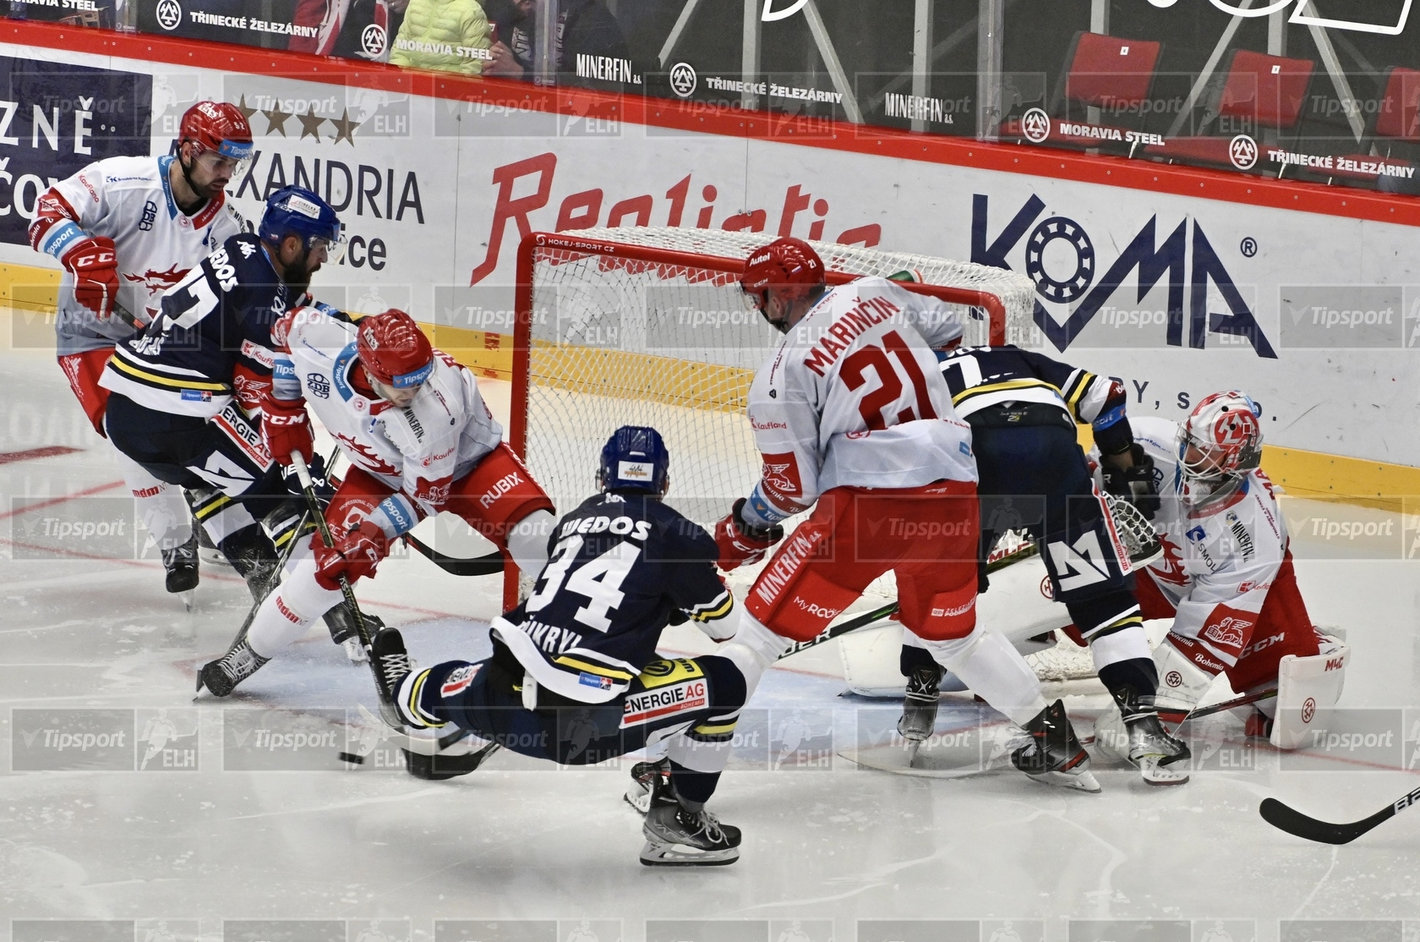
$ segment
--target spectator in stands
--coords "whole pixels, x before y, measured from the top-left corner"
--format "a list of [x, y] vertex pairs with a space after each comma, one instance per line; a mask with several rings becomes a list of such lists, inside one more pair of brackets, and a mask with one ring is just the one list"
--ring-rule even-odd
[[391, 49], [389, 60], [392, 65], [475, 75], [485, 72], [485, 60], [492, 38], [488, 19], [479, 0], [408, 0], [403, 23]]
[[[560, 0], [558, 13], [559, 27], [553, 57], [555, 81], [560, 84], [622, 88], [622, 83], [606, 83], [577, 75], [577, 61], [579, 54], [626, 60], [630, 58], [627, 44], [618, 23], [600, 0]], [[485, 7], [495, 28], [495, 40], [490, 48], [492, 59], [485, 67], [484, 75], [533, 80], [538, 77], [535, 59], [538, 0], [485, 0]]]
[[[293, 15], [293, 23], [298, 26], [317, 26], [320, 32], [313, 36], [291, 36], [288, 50], [341, 57], [388, 61], [394, 37], [398, 34], [409, 0], [298, 0]], [[384, 41], [382, 45], [368, 31], [374, 25], [384, 30]]]

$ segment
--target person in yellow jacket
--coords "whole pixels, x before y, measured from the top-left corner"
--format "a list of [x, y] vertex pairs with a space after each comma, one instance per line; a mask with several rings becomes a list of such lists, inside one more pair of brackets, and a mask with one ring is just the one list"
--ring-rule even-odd
[[482, 6], [477, 0], [410, 0], [388, 61], [397, 66], [454, 72], [472, 75], [481, 75], [491, 42], [491, 30]]

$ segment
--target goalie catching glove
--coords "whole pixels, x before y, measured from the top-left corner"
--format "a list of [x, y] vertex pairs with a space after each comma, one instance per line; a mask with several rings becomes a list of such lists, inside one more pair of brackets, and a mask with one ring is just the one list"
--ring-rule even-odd
[[1119, 467], [1109, 458], [1102, 459], [1101, 470], [1106, 491], [1128, 501], [1150, 519], [1157, 513], [1161, 506], [1154, 474], [1155, 467], [1153, 461], [1138, 443], [1133, 443], [1126, 452], [1120, 453], [1129, 455], [1132, 462], [1131, 467]]
[[761, 561], [768, 549], [784, 537], [784, 528], [777, 524], [766, 527], [757, 527], [747, 524], [743, 518], [743, 510], [746, 504], [746, 498], [740, 498], [733, 506], [732, 511], [715, 526], [714, 536], [719, 552], [718, 566], [727, 572], [744, 565]]
[[99, 319], [106, 319], [112, 314], [119, 289], [116, 250], [113, 240], [104, 236], [89, 236], [73, 243], [60, 258], [61, 265], [74, 276], [74, 294], [78, 302], [95, 313]]
[[313, 543], [317, 570], [315, 577], [319, 585], [328, 590], [339, 589], [341, 575], [349, 582], [373, 575], [380, 561], [387, 555], [390, 540], [377, 524], [367, 519], [357, 527], [342, 534], [332, 534], [336, 544], [334, 548], [328, 547], [318, 533]]

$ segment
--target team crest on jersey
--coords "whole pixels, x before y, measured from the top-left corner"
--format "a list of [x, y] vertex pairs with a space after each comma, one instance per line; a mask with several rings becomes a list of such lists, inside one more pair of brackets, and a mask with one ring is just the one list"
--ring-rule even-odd
[[441, 696], [446, 697], [454, 696], [467, 688], [478, 671], [481, 665], [466, 665], [455, 670], [447, 676], [441, 685], [440, 690]]
[[306, 378], [306, 386], [311, 393], [316, 396], [323, 399], [328, 399], [330, 395], [331, 387], [329, 380], [321, 374], [312, 372], [308, 374]]

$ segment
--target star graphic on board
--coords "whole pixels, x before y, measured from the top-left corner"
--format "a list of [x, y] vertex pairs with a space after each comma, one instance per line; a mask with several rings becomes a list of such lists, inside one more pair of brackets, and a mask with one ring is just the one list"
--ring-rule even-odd
[[249, 107], [245, 100], [244, 93], [236, 106], [242, 113], [245, 119], [250, 123], [251, 119], [258, 109], [253, 107]]
[[309, 106], [307, 114], [303, 115], [297, 114], [296, 116], [302, 127], [300, 139], [310, 136], [314, 138], [319, 142], [320, 138], [319, 133], [320, 126], [327, 119], [313, 114], [313, 106]]
[[336, 126], [336, 133], [332, 143], [338, 143], [341, 139], [345, 139], [354, 147], [353, 131], [359, 127], [360, 123], [349, 119], [348, 108], [343, 108], [341, 119], [329, 119]]
[[273, 107], [269, 109], [263, 109], [262, 113], [268, 121], [268, 127], [266, 133], [279, 132], [283, 137], [287, 136], [284, 127], [284, 122], [291, 117], [292, 113], [282, 111], [277, 103], [273, 103]]

